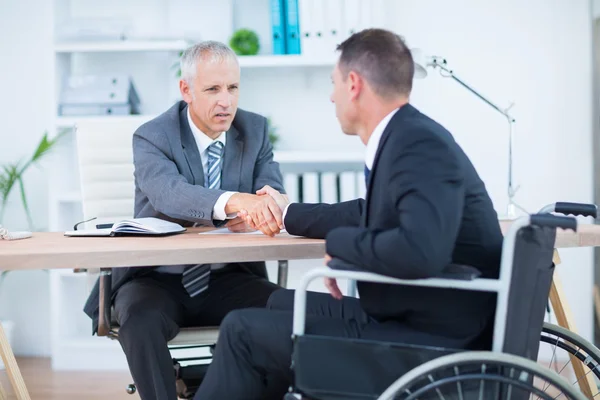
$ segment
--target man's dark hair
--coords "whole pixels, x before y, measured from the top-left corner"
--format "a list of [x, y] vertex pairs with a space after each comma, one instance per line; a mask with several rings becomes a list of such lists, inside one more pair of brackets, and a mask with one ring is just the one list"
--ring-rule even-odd
[[344, 79], [346, 79], [350, 71], [354, 71], [362, 76], [372, 87], [377, 94], [384, 98], [389, 98], [401, 95], [408, 96], [411, 92], [414, 73], [414, 62], [410, 51], [401, 37], [393, 32], [382, 29], [366, 29], [353, 35], [337, 46], [337, 50], [341, 51], [339, 62], [339, 67]]

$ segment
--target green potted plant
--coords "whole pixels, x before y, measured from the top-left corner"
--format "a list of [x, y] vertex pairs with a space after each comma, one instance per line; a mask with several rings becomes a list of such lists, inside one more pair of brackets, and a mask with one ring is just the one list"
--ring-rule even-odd
[[[34, 230], [34, 226], [25, 190], [24, 179], [25, 173], [34, 165], [38, 164], [40, 160], [44, 158], [67, 131], [61, 131], [55, 138], [49, 139], [46, 131], [30, 159], [25, 161], [21, 160], [17, 162], [0, 165], [0, 225], [1, 227], [9, 196], [15, 190], [19, 189], [22, 206], [25, 212], [30, 230]], [[0, 320], [10, 344], [15, 322], [6, 320]], [[0, 274], [0, 293], [4, 281], [9, 271], [2, 271]], [[0, 369], [5, 367], [0, 359]]]
[[28, 222], [29, 228], [33, 230], [34, 227], [29, 208], [23, 179], [25, 174], [31, 166], [36, 165], [55, 145], [58, 141], [66, 132], [62, 131], [53, 139], [48, 139], [48, 134], [46, 131], [34, 152], [31, 158], [24, 162], [21, 160], [17, 162], [0, 165], [0, 224], [2, 223], [8, 199], [13, 190], [18, 186], [20, 193], [21, 200]]
[[231, 38], [229, 44], [232, 50], [237, 54], [243, 56], [254, 55], [258, 54], [260, 48], [260, 44], [258, 35], [253, 31], [249, 29], [243, 28], [236, 31]]

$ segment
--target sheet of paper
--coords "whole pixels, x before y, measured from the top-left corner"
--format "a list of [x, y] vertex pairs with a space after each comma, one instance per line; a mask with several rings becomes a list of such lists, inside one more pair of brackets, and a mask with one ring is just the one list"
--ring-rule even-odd
[[[228, 228], [221, 228], [215, 230], [204, 232], [199, 233], [200, 235], [209, 234], [226, 234], [245, 235], [265, 235], [260, 231], [246, 232], [238, 233], [230, 231]], [[281, 233], [286, 233], [286, 231], [282, 229]]]

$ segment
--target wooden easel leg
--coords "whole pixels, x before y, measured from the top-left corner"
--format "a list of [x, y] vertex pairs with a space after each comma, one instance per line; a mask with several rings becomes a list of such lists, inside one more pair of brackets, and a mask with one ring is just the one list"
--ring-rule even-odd
[[600, 325], [600, 289], [598, 285], [594, 285], [594, 304], [596, 319], [596, 323]]
[[[550, 292], [550, 300], [559, 326], [576, 333], [576, 329], [573, 317], [568, 305], [560, 280], [555, 273]], [[592, 399], [594, 395], [597, 391], [597, 387], [594, 379], [594, 375], [590, 373], [586, 375], [583, 365], [575, 356], [570, 355], [571, 362], [581, 391], [588, 399]]]
[[30, 400], [30, 397], [11, 348], [2, 326], [0, 323], [0, 355], [2, 359], [12, 386], [16, 395], [18, 400]]
[[8, 397], [1, 384], [0, 385], [0, 400], [7, 400], [8, 398]]

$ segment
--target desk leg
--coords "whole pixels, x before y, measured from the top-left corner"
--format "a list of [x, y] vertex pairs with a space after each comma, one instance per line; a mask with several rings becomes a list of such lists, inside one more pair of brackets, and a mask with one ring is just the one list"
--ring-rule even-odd
[[278, 263], [278, 269], [277, 284], [283, 288], [287, 288], [288, 274], [289, 267], [288, 266], [288, 261], [286, 260], [279, 260]]
[[[565, 296], [562, 285], [557, 275], [555, 273], [550, 292], [550, 300], [559, 326], [576, 333], [576, 329], [573, 317]], [[586, 374], [583, 365], [576, 357], [571, 355], [571, 362], [581, 391], [588, 399], [592, 399], [597, 389], [593, 374]]]
[[[0, 353], [10, 381], [18, 400], [30, 400], [30, 397], [11, 348], [2, 326], [0, 323]], [[1, 396], [5, 393], [0, 393]]]

